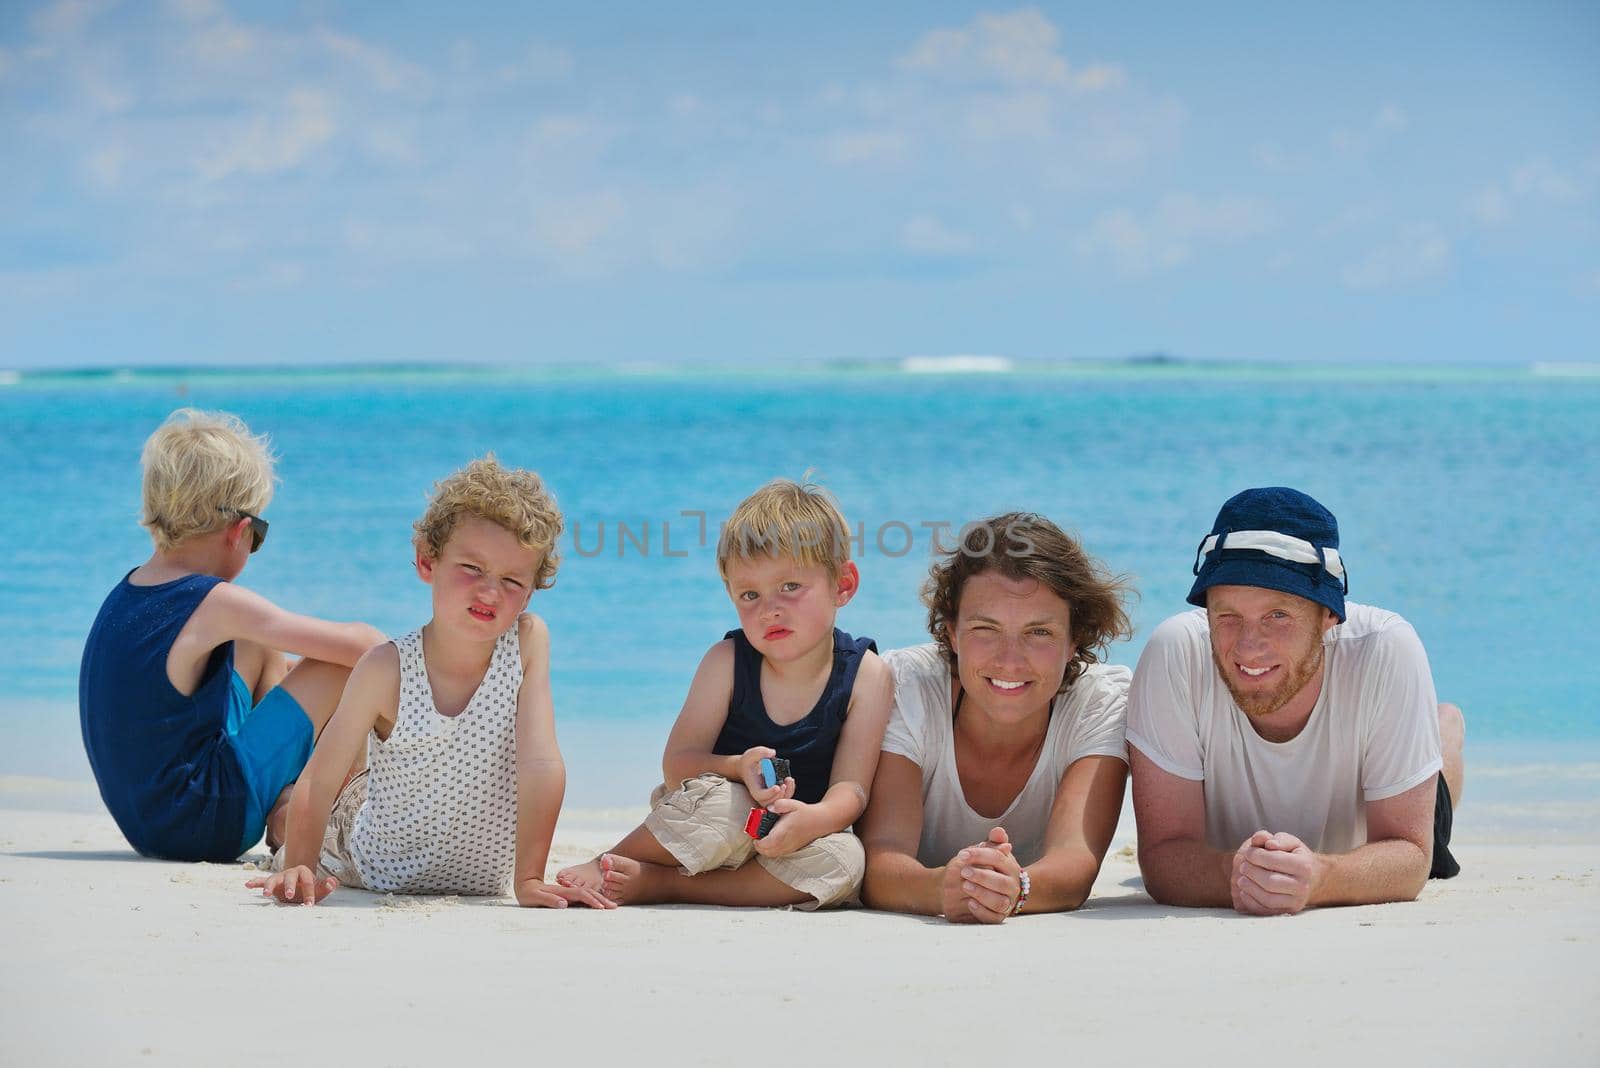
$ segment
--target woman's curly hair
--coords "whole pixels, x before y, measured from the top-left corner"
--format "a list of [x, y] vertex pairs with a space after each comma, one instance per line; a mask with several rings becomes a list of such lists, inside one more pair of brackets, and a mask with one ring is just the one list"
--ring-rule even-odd
[[1112, 641], [1132, 637], [1132, 626], [1123, 603], [1134, 594], [1128, 577], [1112, 575], [1101, 563], [1087, 554], [1076, 540], [1047, 519], [1034, 513], [1011, 512], [970, 523], [962, 528], [956, 547], [937, 558], [921, 591], [928, 610], [928, 629], [954, 674], [958, 660], [950, 641], [964, 587], [969, 578], [993, 570], [1010, 579], [1033, 579], [1057, 593], [1070, 607], [1070, 638], [1077, 649], [1066, 670], [1060, 692], [1070, 686], [1089, 664], [1100, 662]]

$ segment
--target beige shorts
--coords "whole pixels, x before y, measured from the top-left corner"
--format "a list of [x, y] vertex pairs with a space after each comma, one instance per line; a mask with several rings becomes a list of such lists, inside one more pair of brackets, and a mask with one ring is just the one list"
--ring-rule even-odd
[[754, 802], [747, 789], [716, 774], [706, 774], [684, 781], [670, 793], [663, 784], [651, 796], [651, 809], [644, 826], [678, 861], [685, 873], [693, 875], [721, 868], [737, 869], [753, 858], [782, 883], [814, 898], [814, 902], [795, 906], [805, 910], [857, 903], [865, 869], [864, 850], [856, 836], [847, 830], [823, 836], [787, 856], [772, 858], [755, 853], [754, 840], [745, 833], [745, 824]]
[[[350, 853], [350, 843], [357, 815], [367, 796], [367, 770], [363, 768], [352, 777], [341, 790], [335, 801], [325, 828], [317, 874], [319, 878], [333, 877], [344, 887], [366, 889]], [[284, 851], [281, 847], [272, 856], [273, 871], [283, 871]]]

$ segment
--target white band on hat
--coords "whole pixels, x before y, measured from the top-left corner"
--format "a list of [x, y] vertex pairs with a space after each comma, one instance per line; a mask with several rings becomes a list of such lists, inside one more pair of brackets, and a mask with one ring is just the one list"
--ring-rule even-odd
[[1344, 579], [1344, 569], [1337, 549], [1325, 547], [1320, 550], [1309, 542], [1274, 530], [1231, 531], [1223, 535], [1212, 534], [1201, 544], [1200, 555], [1209, 555], [1222, 539], [1224, 549], [1245, 549], [1261, 551], [1270, 555], [1295, 562], [1323, 565], [1330, 574], [1339, 579]]

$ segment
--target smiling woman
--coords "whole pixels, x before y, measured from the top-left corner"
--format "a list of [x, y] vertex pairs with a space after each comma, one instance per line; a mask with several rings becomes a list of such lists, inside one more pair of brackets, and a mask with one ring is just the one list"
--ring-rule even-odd
[[895, 674], [895, 705], [862, 829], [868, 859], [864, 898], [871, 907], [944, 916], [953, 922], [1001, 922], [1012, 914], [1076, 908], [1086, 898], [1117, 824], [1127, 770], [1124, 734], [1129, 670], [1099, 663], [1110, 642], [1132, 631], [1122, 603], [1127, 589], [1056, 525], [1037, 515], [1010, 513], [968, 525], [956, 547], [934, 565], [924, 591], [934, 643], [885, 654]]

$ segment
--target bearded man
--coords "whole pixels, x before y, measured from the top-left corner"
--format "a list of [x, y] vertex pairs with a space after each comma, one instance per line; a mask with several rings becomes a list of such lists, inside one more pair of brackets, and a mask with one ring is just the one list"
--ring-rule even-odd
[[1397, 614], [1345, 601], [1348, 584], [1334, 515], [1297, 489], [1275, 487], [1246, 490], [1225, 503], [1198, 551], [1189, 603], [1201, 608], [1169, 618], [1154, 631], [1138, 663], [1129, 697], [1127, 731], [1141, 871], [1150, 896], [1168, 905], [1233, 908], [1249, 915], [1295, 913], [1306, 907], [1412, 900], [1430, 877], [1449, 878], [1460, 870], [1448, 849], [1453, 807], [1461, 799], [1464, 723], [1458, 707], [1439, 704], [1425, 652], [1413, 628]]

